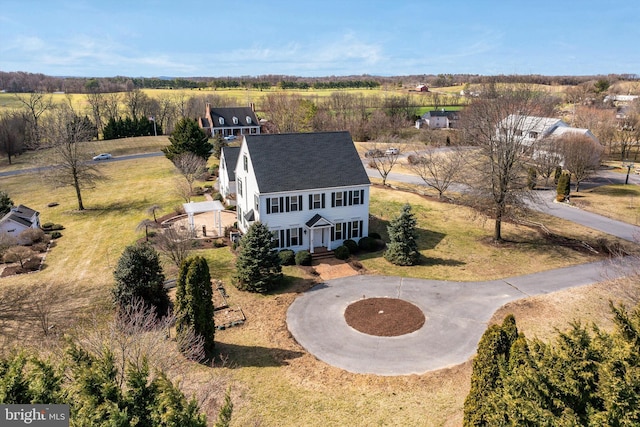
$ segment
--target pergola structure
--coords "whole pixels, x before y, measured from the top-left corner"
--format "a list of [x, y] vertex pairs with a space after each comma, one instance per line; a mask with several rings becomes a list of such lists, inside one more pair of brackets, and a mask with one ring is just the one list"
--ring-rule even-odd
[[214, 221], [213, 228], [217, 228], [218, 236], [222, 236], [223, 234], [222, 228], [221, 213], [224, 209], [224, 207], [220, 201], [215, 200], [213, 201], [195, 202], [185, 203], [182, 205], [188, 217], [189, 224], [191, 231], [196, 232], [195, 228], [194, 215], [200, 213], [205, 213], [212, 212]]

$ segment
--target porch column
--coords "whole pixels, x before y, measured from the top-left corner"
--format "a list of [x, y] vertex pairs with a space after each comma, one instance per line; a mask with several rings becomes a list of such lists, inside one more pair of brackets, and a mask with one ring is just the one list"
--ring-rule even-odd
[[314, 229], [312, 228], [310, 228], [308, 232], [309, 232], [310, 239], [309, 237], [309, 243], [310, 247], [309, 251], [312, 255], [314, 252]]
[[[326, 238], [327, 244], [327, 250], [330, 251], [332, 250], [331, 245], [331, 234], [329, 231], [329, 235], [327, 239]], [[326, 228], [322, 230], [324, 234], [325, 229], [327, 230], [331, 230]]]

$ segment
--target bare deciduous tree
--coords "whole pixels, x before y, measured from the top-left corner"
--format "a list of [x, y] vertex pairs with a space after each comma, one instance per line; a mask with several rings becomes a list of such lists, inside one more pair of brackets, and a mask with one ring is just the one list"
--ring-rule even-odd
[[576, 183], [576, 192], [579, 192], [580, 183], [589, 177], [599, 168], [604, 148], [600, 143], [587, 136], [575, 134], [577, 135], [566, 135], [559, 139], [558, 143], [562, 154], [564, 164], [564, 168], [574, 176]]
[[531, 161], [533, 166], [538, 174], [545, 179], [545, 187], [549, 184], [550, 177], [554, 175], [556, 169], [562, 162], [562, 156], [559, 150], [558, 143], [554, 140], [543, 140], [538, 146], [535, 152], [533, 153]]
[[529, 117], [538, 117], [541, 112], [541, 107], [546, 105], [534, 92], [526, 88], [497, 93], [492, 99], [482, 98], [475, 101], [466, 109], [460, 124], [466, 143], [480, 147], [480, 159], [476, 167], [478, 174], [468, 182], [473, 190], [472, 203], [482, 212], [495, 220], [493, 239], [502, 242], [502, 221], [522, 208], [526, 208], [525, 200], [532, 197], [532, 191], [528, 188], [526, 178], [523, 173], [536, 147], [525, 137], [537, 124]]
[[368, 166], [374, 169], [376, 169], [382, 178], [383, 182], [382, 183], [384, 187], [386, 185], [386, 181], [393, 168], [397, 163], [400, 155], [399, 151], [395, 153], [387, 153], [384, 148], [381, 150], [376, 142], [373, 146], [373, 150], [376, 152], [381, 151], [385, 154], [381, 155], [374, 155], [369, 158]]
[[153, 217], [154, 222], [158, 223], [157, 217], [157, 213], [160, 211], [161, 207], [160, 205], [155, 204], [147, 208], [147, 213], [151, 214]]
[[275, 127], [277, 133], [307, 132], [312, 130], [312, 124], [313, 118], [316, 112], [316, 107], [312, 102], [297, 95], [290, 95], [282, 93], [268, 94], [263, 101], [263, 109], [268, 116], [270, 121]]
[[184, 260], [187, 258], [189, 252], [192, 248], [192, 240], [194, 237], [194, 233], [187, 227], [182, 229], [175, 225], [164, 229], [155, 238], [155, 243], [159, 252], [177, 267], [179, 268]]
[[0, 118], [0, 153], [6, 154], [10, 165], [12, 162], [12, 157], [17, 154], [21, 153], [26, 149], [27, 141], [27, 122], [25, 116], [19, 113], [11, 113]]
[[24, 268], [24, 263], [31, 259], [36, 253], [30, 248], [23, 246], [14, 246], [7, 249], [4, 254], [3, 258], [5, 262], [19, 262], [21, 268]]
[[465, 163], [465, 161], [460, 150], [455, 147], [445, 149], [441, 149], [429, 147], [424, 154], [416, 154], [411, 163], [409, 163], [408, 168], [422, 179], [427, 187], [432, 188], [438, 192], [439, 198], [443, 198], [444, 193], [446, 192], [452, 183], [454, 183], [462, 171], [461, 170]]
[[45, 93], [35, 91], [26, 96], [15, 94], [16, 98], [23, 106], [27, 113], [26, 116], [30, 126], [30, 142], [33, 148], [40, 148], [42, 134], [41, 129], [41, 124], [40, 120], [44, 113], [53, 108], [52, 94], [47, 96]]
[[[188, 203], [193, 192], [193, 184], [198, 178], [202, 177], [206, 170], [206, 160], [199, 156], [191, 152], [185, 152], [175, 156], [173, 160], [174, 165], [184, 178], [187, 184], [187, 189], [189, 200], [187, 200]], [[184, 196], [183, 191], [179, 192]]]
[[47, 183], [56, 187], [72, 187], [75, 191], [78, 204], [78, 210], [84, 210], [82, 195], [82, 189], [93, 189], [98, 181], [105, 179], [101, 172], [91, 162], [91, 151], [85, 142], [92, 140], [95, 134], [95, 130], [90, 123], [78, 116], [73, 109], [69, 100], [60, 107], [52, 117], [48, 126], [49, 132], [50, 150], [43, 162], [48, 165], [43, 171], [43, 177]]

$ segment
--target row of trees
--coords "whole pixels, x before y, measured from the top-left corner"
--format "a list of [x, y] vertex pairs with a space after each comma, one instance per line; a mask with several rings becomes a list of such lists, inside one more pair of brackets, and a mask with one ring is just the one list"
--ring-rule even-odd
[[397, 86], [405, 83], [411, 85], [422, 83], [434, 86], [449, 86], [467, 83], [483, 84], [488, 82], [555, 85], [578, 85], [604, 79], [611, 83], [618, 81], [637, 81], [640, 77], [635, 74], [618, 74], [583, 76], [552, 76], [531, 74], [527, 75], [496, 75], [492, 76], [473, 74], [428, 74], [386, 77], [369, 75], [347, 76], [306, 77], [283, 75], [268, 75], [212, 78], [208, 77], [172, 78], [134, 78], [122, 76], [99, 78], [82, 78], [58, 77], [22, 72], [0, 72], [0, 88], [12, 92], [21, 92], [44, 91], [51, 93], [55, 91], [64, 91], [70, 93], [86, 93], [88, 85], [97, 84], [106, 88], [105, 92], [118, 92], [135, 89], [150, 88], [188, 88], [192, 89], [210, 87], [257, 87], [257, 85], [266, 85], [271, 88], [283, 81], [312, 85], [321, 83], [343, 85], [347, 82], [362, 82]]
[[619, 426], [640, 424], [639, 390], [640, 386], [640, 359], [638, 355], [640, 340], [640, 311], [627, 312], [624, 308], [611, 305], [616, 330], [608, 333], [594, 326], [590, 329], [575, 322], [567, 332], [558, 332], [554, 342], [548, 343], [537, 339], [529, 340], [517, 330], [514, 316], [507, 316], [502, 324], [489, 327], [479, 342], [477, 355], [474, 360], [470, 391], [464, 403], [464, 426], [534, 425], [539, 426], [574, 425], [591, 426], [614, 425]]
[[154, 123], [154, 121], [145, 117], [135, 118], [126, 117], [125, 119], [120, 118], [116, 119], [111, 118], [104, 127], [103, 132], [103, 139], [107, 140], [130, 137], [147, 136], [158, 134], [162, 134], [162, 127]]

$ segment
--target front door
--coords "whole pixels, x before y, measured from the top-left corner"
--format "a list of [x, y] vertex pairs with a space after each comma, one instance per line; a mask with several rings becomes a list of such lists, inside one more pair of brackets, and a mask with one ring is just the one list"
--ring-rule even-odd
[[321, 246], [322, 247], [326, 246], [324, 228], [321, 228], [317, 229], [313, 229], [314, 236], [313, 237], [313, 244], [316, 248], [317, 247]]

